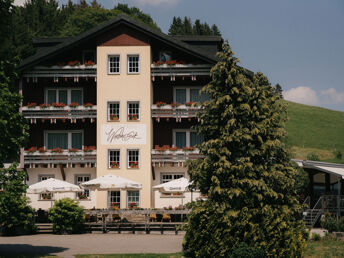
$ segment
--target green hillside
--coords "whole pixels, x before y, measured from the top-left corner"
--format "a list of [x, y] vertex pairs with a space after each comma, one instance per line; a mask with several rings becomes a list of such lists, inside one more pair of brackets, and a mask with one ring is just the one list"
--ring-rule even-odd
[[[288, 120], [286, 124], [286, 128], [288, 135], [285, 142], [291, 147], [293, 158], [303, 159], [307, 159], [307, 156], [314, 154], [322, 161], [336, 162], [344, 163], [344, 112], [336, 111], [318, 107], [304, 105], [286, 101], [288, 108]], [[335, 152], [337, 152], [339, 151], [343, 154], [343, 158], [341, 160], [336, 158]]]

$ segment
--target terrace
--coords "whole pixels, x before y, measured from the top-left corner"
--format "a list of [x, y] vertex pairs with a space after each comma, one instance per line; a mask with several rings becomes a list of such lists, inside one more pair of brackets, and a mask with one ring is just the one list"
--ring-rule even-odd
[[157, 102], [156, 104], [152, 105], [151, 109], [152, 113], [152, 117], [156, 119], [159, 123], [161, 118], [163, 118], [168, 121], [171, 117], [172, 118], [176, 119], [176, 122], [181, 122], [183, 118], [188, 118], [186, 119], [195, 118], [196, 116], [198, 111], [201, 107], [196, 103], [190, 102], [188, 102], [182, 105], [178, 103], [175, 103], [167, 104], [163, 102]]

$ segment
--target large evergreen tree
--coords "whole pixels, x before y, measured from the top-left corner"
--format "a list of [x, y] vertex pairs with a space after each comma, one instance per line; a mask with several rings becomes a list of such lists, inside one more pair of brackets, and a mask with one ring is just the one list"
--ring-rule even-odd
[[221, 36], [221, 34], [218, 28], [215, 24], [211, 27], [205, 22], [206, 23], [201, 23], [200, 19], [196, 19], [195, 23], [193, 24], [190, 18], [185, 16], [183, 21], [180, 17], [173, 17], [173, 19], [169, 29], [169, 35], [196, 35], [217, 36]]
[[205, 157], [193, 163], [188, 167], [191, 178], [202, 193], [208, 195], [208, 200], [195, 203], [188, 218], [187, 231], [183, 246], [186, 257], [227, 257], [243, 242], [252, 248], [265, 252], [267, 257], [299, 257], [303, 255], [306, 237], [303, 223], [300, 216], [301, 208], [296, 197], [295, 182], [296, 174], [281, 139], [286, 134], [282, 126], [285, 109], [280, 102], [268, 80], [262, 73], [255, 74], [253, 78], [248, 77], [242, 68], [237, 65], [238, 59], [234, 55], [227, 41], [223, 46], [223, 50], [218, 53], [219, 62], [211, 69], [212, 81], [203, 89], [210, 97], [210, 101], [206, 102], [199, 116], [202, 122], [196, 127], [197, 132], [203, 135], [205, 141], [200, 147], [200, 151]]

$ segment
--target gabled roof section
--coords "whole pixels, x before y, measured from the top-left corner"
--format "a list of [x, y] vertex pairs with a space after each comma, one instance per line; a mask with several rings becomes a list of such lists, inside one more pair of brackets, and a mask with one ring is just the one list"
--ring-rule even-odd
[[126, 15], [122, 14], [95, 27], [75, 37], [64, 40], [60, 43], [55, 46], [44, 48], [39, 51], [34, 55], [27, 58], [28, 59], [23, 60], [19, 67], [20, 70], [23, 70], [34, 65], [38, 63], [46, 60], [53, 57], [82, 43], [91, 38], [99, 35], [122, 24], [124, 24], [145, 34], [153, 38], [161, 41], [166, 44], [171, 46], [207, 62], [212, 64], [216, 63], [216, 57], [209, 53], [205, 51], [200, 51], [200, 49], [192, 46], [180, 40], [173, 37], [167, 35], [149, 26]]

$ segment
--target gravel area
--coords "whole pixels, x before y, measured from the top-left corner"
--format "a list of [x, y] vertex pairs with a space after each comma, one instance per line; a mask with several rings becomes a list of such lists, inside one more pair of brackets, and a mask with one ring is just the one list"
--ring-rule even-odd
[[7, 254], [43, 255], [56, 255], [60, 257], [72, 257], [76, 254], [94, 254], [129, 253], [176, 253], [182, 251], [182, 243], [184, 234], [175, 235], [171, 233], [163, 234], [132, 234], [124, 233], [120, 234], [114, 233], [109, 233], [105, 234], [99, 233], [92, 233], [94, 234], [64, 235], [40, 234], [27, 236], [5, 237], [0, 237], [0, 256]]

